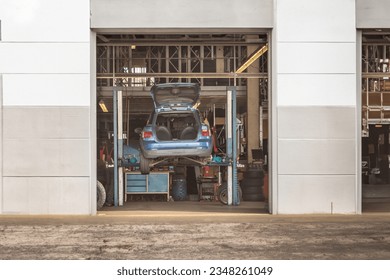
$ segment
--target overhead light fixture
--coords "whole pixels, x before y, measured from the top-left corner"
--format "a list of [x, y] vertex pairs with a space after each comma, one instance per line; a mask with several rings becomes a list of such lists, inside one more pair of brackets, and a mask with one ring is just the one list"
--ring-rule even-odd
[[99, 103], [99, 105], [103, 112], [106, 112], [104, 113], [108, 112], [108, 110], [103, 100], [100, 100]]
[[257, 59], [265, 53], [268, 49], [268, 45], [264, 45], [264, 46], [255, 51], [253, 54], [251, 54], [249, 58], [237, 69], [235, 73], [241, 73], [246, 69]]
[[136, 45], [131, 45], [131, 49], [133, 50], [136, 49]]

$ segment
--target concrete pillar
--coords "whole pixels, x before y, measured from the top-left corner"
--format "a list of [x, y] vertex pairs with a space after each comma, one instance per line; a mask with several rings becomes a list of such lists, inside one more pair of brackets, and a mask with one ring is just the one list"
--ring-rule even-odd
[[354, 0], [277, 0], [272, 47], [272, 107], [272, 214], [303, 214], [312, 213], [343, 214], [347, 213], [356, 214], [361, 212], [361, 201], [360, 188], [357, 184], [360, 164], [357, 160], [359, 152], [357, 136], [360, 130], [356, 113], [362, 109], [357, 107], [357, 60], [356, 51], [358, 47], [356, 39], [356, 13]]
[[[259, 91], [259, 79], [248, 79], [247, 86], [247, 140], [248, 162], [253, 162], [252, 149], [259, 148], [259, 124], [259, 100], [260, 96]], [[255, 60], [247, 69], [248, 73], [259, 73], [259, 60]], [[248, 56], [254, 52], [259, 47], [255, 45], [250, 45], [252, 46], [248, 46]], [[258, 36], [254, 35], [248, 35], [246, 40], [258, 39]]]
[[[96, 213], [96, 148], [91, 146], [97, 141], [94, 136], [96, 116], [91, 113], [96, 107], [96, 90], [93, 94], [94, 103], [91, 102], [91, 73], [96, 56], [92, 56], [91, 51], [97, 48], [91, 47], [90, 14], [90, 0], [74, 1], [36, 1], [22, 0], [18, 2], [7, 0], [0, 2], [0, 16], [2, 23], [0, 50], [0, 74], [2, 78], [2, 112], [1, 120], [2, 132], [0, 161], [2, 161], [2, 185], [0, 197], [1, 214], [67, 214], [87, 215]], [[70, 22], [68, 14], [73, 14]]]

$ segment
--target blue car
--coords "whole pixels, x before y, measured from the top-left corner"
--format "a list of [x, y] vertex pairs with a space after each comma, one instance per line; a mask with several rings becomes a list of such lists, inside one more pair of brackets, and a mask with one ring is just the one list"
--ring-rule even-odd
[[151, 114], [146, 125], [141, 132], [140, 143], [141, 154], [140, 155], [140, 171], [145, 174], [149, 173], [150, 168], [158, 164], [169, 164], [181, 162], [188, 162], [200, 164], [210, 160], [212, 149], [212, 140], [209, 125], [203, 122], [200, 112], [196, 109], [199, 104], [200, 89], [199, 85], [192, 83], [168, 83], [155, 85], [151, 89], [151, 94], [155, 105], [155, 109]]

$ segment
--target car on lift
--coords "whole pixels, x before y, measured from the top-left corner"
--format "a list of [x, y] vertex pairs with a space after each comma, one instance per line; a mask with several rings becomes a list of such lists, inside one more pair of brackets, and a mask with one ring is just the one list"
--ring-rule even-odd
[[197, 108], [200, 94], [200, 85], [193, 83], [166, 83], [154, 85], [151, 89], [151, 95], [153, 99], [155, 108], [150, 115], [146, 125], [141, 132], [140, 143], [140, 169], [141, 173], [145, 174], [149, 173], [151, 167], [161, 164], [165, 164], [169, 165], [182, 163], [202, 164], [211, 159], [212, 145], [212, 139], [209, 125], [202, 120], [202, 116]]

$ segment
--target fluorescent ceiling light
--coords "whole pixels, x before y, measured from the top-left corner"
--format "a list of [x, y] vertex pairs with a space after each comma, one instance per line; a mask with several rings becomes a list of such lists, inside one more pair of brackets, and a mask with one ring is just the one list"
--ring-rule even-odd
[[268, 50], [268, 45], [264, 45], [264, 46], [255, 51], [254, 53], [250, 55], [250, 56], [239, 68], [235, 73], [241, 73], [246, 69], [257, 59], [262, 55]]
[[108, 110], [103, 100], [100, 100], [99, 102], [99, 106], [100, 106], [103, 112], [108, 112]]

